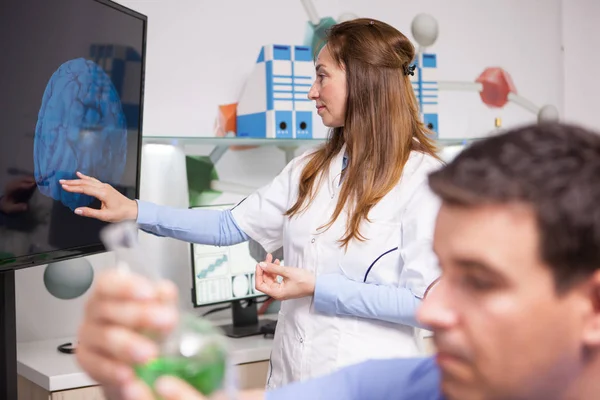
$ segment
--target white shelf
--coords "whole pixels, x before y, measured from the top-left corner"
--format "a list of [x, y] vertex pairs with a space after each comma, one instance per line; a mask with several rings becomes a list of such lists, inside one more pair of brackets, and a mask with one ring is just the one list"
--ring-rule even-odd
[[[165, 136], [144, 136], [143, 139], [144, 144], [151, 143], [166, 144], [186, 146], [210, 145], [215, 146], [274, 146], [287, 147], [314, 146], [324, 143], [327, 139], [284, 139], [262, 138], [228, 137], [187, 137]], [[455, 138], [447, 139], [441, 138], [434, 141], [441, 147], [457, 145], [464, 145], [480, 138]]]

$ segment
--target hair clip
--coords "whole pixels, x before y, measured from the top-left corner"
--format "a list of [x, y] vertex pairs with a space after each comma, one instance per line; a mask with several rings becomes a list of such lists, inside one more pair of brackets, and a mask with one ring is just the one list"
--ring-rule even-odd
[[416, 65], [412, 64], [414, 65], [405, 66], [404, 69], [404, 73], [405, 75], [409, 75], [414, 76], [414, 71], [416, 67]]

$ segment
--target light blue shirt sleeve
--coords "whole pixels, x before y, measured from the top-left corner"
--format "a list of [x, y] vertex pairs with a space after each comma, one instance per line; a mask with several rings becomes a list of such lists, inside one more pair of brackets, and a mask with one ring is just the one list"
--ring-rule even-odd
[[138, 214], [137, 223], [140, 229], [158, 236], [169, 237], [192, 243], [222, 246], [228, 246], [249, 240], [249, 236], [238, 227], [230, 210], [194, 209], [181, 209], [153, 204], [148, 202], [137, 200], [138, 206]]
[[417, 327], [421, 328], [416, 319], [416, 312], [421, 303], [421, 299], [415, 296], [410, 289], [400, 287], [371, 284], [353, 281], [340, 274], [325, 274], [317, 276], [314, 297], [314, 304], [315, 310], [321, 313], [331, 315], [347, 315], [380, 320]]
[[270, 400], [373, 400], [445, 400], [440, 390], [439, 373], [435, 361], [431, 358], [372, 360], [341, 369], [329, 375], [307, 381], [293, 383], [284, 387], [266, 392], [265, 399]]

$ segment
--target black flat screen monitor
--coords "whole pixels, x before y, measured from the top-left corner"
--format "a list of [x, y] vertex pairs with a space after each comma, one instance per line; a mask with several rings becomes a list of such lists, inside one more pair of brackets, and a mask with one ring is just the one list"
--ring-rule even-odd
[[21, 268], [105, 251], [98, 234], [104, 223], [78, 216], [73, 211], [76, 207], [87, 206], [99, 209], [99, 200], [85, 195], [67, 193], [60, 187], [59, 180], [74, 178], [76, 170], [112, 185], [131, 199], [139, 196], [140, 162], [147, 17], [108, 0], [20, 0], [1, 2], [0, 15], [0, 270]]

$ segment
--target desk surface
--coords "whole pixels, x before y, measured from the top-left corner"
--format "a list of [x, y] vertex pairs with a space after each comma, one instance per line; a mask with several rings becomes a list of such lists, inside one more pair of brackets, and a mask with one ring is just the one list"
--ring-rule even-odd
[[[18, 374], [50, 392], [97, 385], [87, 374], [82, 371], [76, 361], [75, 355], [60, 353], [56, 348], [61, 344], [74, 341], [73, 337], [63, 339], [55, 339], [44, 341], [17, 344], [17, 370]], [[269, 360], [273, 339], [264, 338], [261, 334], [249, 337], [236, 339], [228, 338], [231, 351], [232, 363], [236, 365]]]

